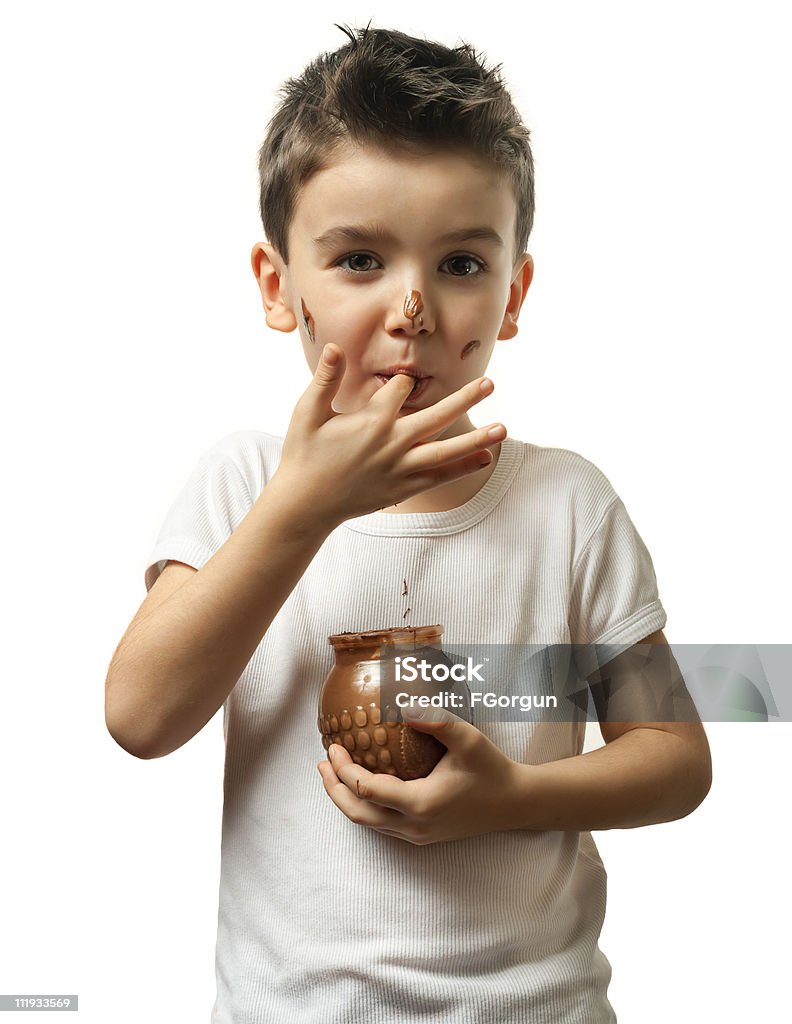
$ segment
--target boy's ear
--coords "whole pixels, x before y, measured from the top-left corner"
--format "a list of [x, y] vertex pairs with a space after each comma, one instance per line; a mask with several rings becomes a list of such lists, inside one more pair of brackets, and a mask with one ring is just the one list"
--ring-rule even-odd
[[503, 321], [497, 337], [500, 340], [507, 340], [515, 337], [518, 332], [517, 319], [522, 305], [533, 277], [534, 267], [533, 260], [530, 254], [525, 253], [512, 281]]
[[266, 243], [255, 243], [251, 253], [251, 264], [261, 295], [267, 325], [273, 329], [289, 333], [297, 328], [297, 320], [288, 303], [286, 292], [286, 267], [280, 255], [274, 247]]

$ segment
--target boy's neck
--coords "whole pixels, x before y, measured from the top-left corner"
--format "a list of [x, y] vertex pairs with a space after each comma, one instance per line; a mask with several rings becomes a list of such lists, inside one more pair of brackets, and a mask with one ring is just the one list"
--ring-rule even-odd
[[387, 514], [406, 514], [449, 511], [465, 504], [477, 494], [486, 483], [496, 468], [500, 455], [502, 442], [490, 449], [494, 457], [488, 466], [462, 478], [421, 493], [392, 506], [380, 510]]

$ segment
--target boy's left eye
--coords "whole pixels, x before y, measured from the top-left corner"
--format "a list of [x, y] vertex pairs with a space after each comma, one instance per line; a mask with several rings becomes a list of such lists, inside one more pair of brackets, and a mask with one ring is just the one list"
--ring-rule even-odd
[[[475, 257], [467, 255], [456, 255], [448, 258], [444, 263], [450, 266], [456, 265], [455, 269], [451, 269], [452, 276], [475, 276], [486, 269], [482, 261]], [[476, 265], [477, 269], [471, 269], [470, 266], [466, 266], [472, 264]]]

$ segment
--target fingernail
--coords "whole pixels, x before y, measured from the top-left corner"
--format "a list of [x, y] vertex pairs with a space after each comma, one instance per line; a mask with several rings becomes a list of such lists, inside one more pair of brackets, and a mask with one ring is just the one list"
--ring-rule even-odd
[[490, 379], [486, 378], [481, 382], [480, 388], [481, 392], [486, 394], [491, 392], [494, 387], [493, 383]]
[[332, 762], [334, 758], [334, 746], [332, 745], [331, 744], [328, 750], [328, 756], [330, 761]]
[[491, 463], [492, 457], [490, 453], [486, 453], [478, 457], [478, 462], [479, 468], [483, 468]]
[[488, 433], [488, 437], [493, 440], [497, 440], [500, 439], [503, 433], [503, 427], [499, 425], [489, 429]]
[[338, 353], [327, 345], [323, 348], [322, 356], [325, 362], [329, 365], [335, 365], [338, 361]]

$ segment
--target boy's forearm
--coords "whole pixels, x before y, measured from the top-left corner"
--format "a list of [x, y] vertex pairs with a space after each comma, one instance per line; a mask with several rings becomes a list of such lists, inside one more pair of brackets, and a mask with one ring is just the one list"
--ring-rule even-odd
[[711, 767], [706, 739], [696, 742], [659, 729], [641, 727], [631, 730], [599, 749], [570, 758], [538, 765], [518, 765], [518, 793], [515, 805], [516, 827], [544, 830], [570, 830], [585, 831], [636, 827], [674, 820], [687, 815], [699, 805], [708, 792], [711, 780]]
[[107, 677], [106, 713], [109, 731], [124, 748], [142, 757], [160, 757], [180, 747], [203, 727], [223, 704], [272, 622], [330, 532], [339, 524], [323, 520], [321, 514], [301, 503], [295, 490], [275, 476], [229, 539], [206, 564], [149, 614], [132, 625], [116, 650]]

